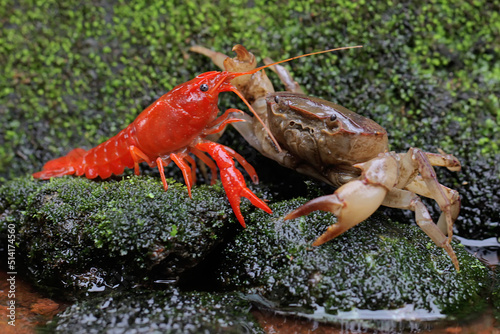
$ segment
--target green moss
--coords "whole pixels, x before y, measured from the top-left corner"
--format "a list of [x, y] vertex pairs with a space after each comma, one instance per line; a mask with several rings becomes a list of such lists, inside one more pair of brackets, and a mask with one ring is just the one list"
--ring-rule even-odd
[[[315, 2], [297, 2], [247, 5], [245, 1], [232, 1], [220, 4], [189, 2], [178, 5], [159, 2], [147, 5], [137, 2], [97, 7], [70, 1], [61, 6], [49, 1], [40, 6], [19, 5], [3, 7], [1, 15], [7, 18], [1, 37], [0, 55], [5, 71], [0, 90], [0, 97], [7, 119], [1, 133], [9, 145], [5, 146], [0, 171], [4, 177], [24, 174], [51, 157], [55, 157], [79, 145], [93, 146], [117, 132], [131, 121], [139, 112], [163, 93], [209, 68], [206, 64], [190, 57], [184, 52], [190, 44], [199, 43], [227, 53], [234, 43], [243, 43], [258, 55], [282, 58], [334, 46], [365, 44], [364, 50], [342, 52], [337, 55], [312, 57], [292, 63], [296, 76], [312, 94], [335, 100], [353, 109], [366, 112], [390, 129], [396, 148], [404, 147], [406, 138], [418, 131], [415, 146], [435, 145], [451, 152], [462, 146], [448, 141], [437, 131], [433, 142], [426, 142], [422, 137], [418, 124], [414, 127], [401, 123], [408, 115], [412, 124], [438, 115], [446, 118], [440, 122], [442, 132], [452, 120], [462, 116], [461, 129], [482, 128], [486, 121], [497, 119], [498, 101], [492, 106], [493, 87], [498, 86], [498, 25], [496, 5], [483, 1], [455, 4], [444, 1], [431, 1], [420, 4], [395, 3], [391, 5], [354, 3], [339, 1], [334, 7]], [[435, 103], [443, 98], [421, 95], [421, 88], [432, 91], [444, 85], [455, 98], [442, 108]], [[495, 155], [498, 151], [496, 133], [491, 140], [480, 144], [481, 153]], [[375, 113], [373, 107], [381, 107], [392, 112], [403, 112], [392, 122], [383, 122], [387, 113]], [[258, 30], [274, 31], [279, 26], [279, 35], [258, 34]], [[468, 96], [477, 101], [470, 106]]]

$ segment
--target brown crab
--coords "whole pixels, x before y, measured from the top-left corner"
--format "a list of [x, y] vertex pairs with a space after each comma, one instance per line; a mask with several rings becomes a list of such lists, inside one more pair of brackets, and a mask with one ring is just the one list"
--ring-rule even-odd
[[[452, 229], [460, 209], [459, 192], [441, 185], [437, 180], [433, 166], [445, 167], [453, 171], [461, 170], [460, 162], [452, 155], [443, 153], [429, 153], [413, 147], [405, 153], [396, 153], [388, 150], [387, 132], [378, 124], [343, 107], [322, 99], [304, 95], [299, 86], [282, 66], [274, 66], [273, 70], [277, 72], [288, 91], [275, 93], [272, 85], [263, 70], [249, 77], [241, 77], [234, 83], [249, 101], [272, 132], [282, 149], [278, 151], [259, 122], [253, 121], [253, 117], [248, 115], [241, 116], [248, 122], [232, 123], [251, 145], [264, 155], [287, 167], [316, 178], [339, 188], [332, 194], [313, 199], [287, 215], [284, 219], [293, 219], [317, 210], [333, 212], [339, 219], [331, 227], [312, 244], [318, 246], [334, 238], [367, 218], [381, 205], [415, 211], [416, 222], [435, 244], [446, 251], [458, 272], [459, 264], [451, 245]], [[255, 57], [239, 44], [232, 49], [238, 54], [234, 59], [201, 47], [195, 47], [191, 50], [210, 56], [219, 67], [229, 71], [246, 71], [256, 67]], [[437, 202], [442, 212], [436, 225], [419, 196], [431, 198]]]

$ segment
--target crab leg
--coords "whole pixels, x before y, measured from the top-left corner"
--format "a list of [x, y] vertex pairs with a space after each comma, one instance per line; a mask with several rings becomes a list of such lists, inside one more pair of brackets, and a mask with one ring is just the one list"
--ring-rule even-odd
[[433, 241], [437, 246], [443, 248], [449, 256], [457, 271], [459, 271], [459, 263], [455, 253], [450, 244], [449, 240], [433, 221], [427, 209], [418, 196], [410, 191], [399, 189], [392, 189], [387, 195], [383, 203], [381, 203], [385, 206], [403, 209], [408, 209], [414, 211], [417, 224]]
[[222, 53], [214, 51], [204, 47], [195, 45], [195, 46], [190, 47], [189, 51], [195, 52], [201, 54], [210, 58], [215, 65], [224, 70], [224, 60], [229, 57], [228, 56]]
[[[451, 215], [452, 223], [456, 220], [459, 214], [460, 208], [460, 197], [457, 191], [444, 186], [440, 185], [441, 189], [450, 204], [449, 210]], [[410, 191], [422, 196], [435, 199], [433, 195], [426, 186], [426, 185], [421, 176], [417, 176], [413, 182], [408, 185], [404, 188]], [[450, 237], [452, 234], [452, 230], [447, 222], [447, 214], [443, 211], [438, 220], [437, 225], [443, 233]]]
[[438, 222], [438, 226], [447, 234], [450, 243], [453, 233], [453, 224], [458, 215], [460, 204], [458, 193], [442, 186], [437, 179], [431, 160], [433, 160], [436, 164], [450, 168], [457, 168], [456, 163], [460, 166], [458, 160], [454, 157], [450, 155], [442, 155], [426, 153], [416, 148], [410, 148], [406, 154], [401, 154], [401, 165], [400, 170], [407, 171], [418, 171], [421, 177], [413, 177], [404, 187], [400, 186], [399, 188], [404, 188], [427, 197], [432, 198], [437, 202], [442, 212], [441, 216]]
[[[285, 85], [286, 91], [293, 92], [301, 94], [305, 94], [304, 92], [298, 83], [292, 77], [289, 71], [284, 67], [280, 65], [274, 65], [269, 67], [269, 68], [279, 76], [281, 82]], [[268, 58], [264, 58], [263, 61], [266, 65], [274, 63], [273, 59]]]
[[[436, 244], [447, 252], [458, 272], [459, 264], [455, 253], [450, 245], [453, 232], [453, 222], [457, 218], [460, 206], [459, 196], [457, 192], [441, 185], [437, 180], [431, 161], [445, 167], [456, 168], [458, 160], [452, 156], [445, 155], [429, 154], [415, 148], [410, 148], [406, 154], [385, 153], [365, 163], [353, 165], [363, 171], [359, 179], [344, 184], [334, 194], [320, 197], [309, 202], [290, 213], [285, 219], [295, 218], [317, 210], [330, 211], [338, 217], [337, 223], [330, 226], [312, 245], [317, 246], [334, 238], [367, 218], [381, 205], [414, 211], [417, 223], [422, 229]], [[417, 194], [434, 199], [440, 206], [442, 213], [437, 226], [433, 221], [427, 209]]]
[[446, 167], [447, 168], [451, 171], [460, 171], [461, 167], [461, 164], [458, 159], [454, 156], [450, 154], [447, 154], [441, 150], [438, 151], [442, 152], [440, 154], [424, 152], [431, 165], [434, 166]]

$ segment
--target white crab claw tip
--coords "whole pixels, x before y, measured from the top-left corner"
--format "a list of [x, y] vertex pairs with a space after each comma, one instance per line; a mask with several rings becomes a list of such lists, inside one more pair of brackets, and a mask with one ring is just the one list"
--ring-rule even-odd
[[356, 163], [358, 164], [354, 164], [353, 167], [360, 169], [364, 171], [366, 169], [365, 165], [366, 167], [366, 163]]
[[318, 211], [318, 210], [330, 212], [337, 214], [339, 213], [339, 209], [344, 204], [339, 200], [337, 196], [333, 194], [319, 197], [310, 201], [296, 209], [283, 218], [286, 220], [292, 219], [304, 216], [314, 211]]

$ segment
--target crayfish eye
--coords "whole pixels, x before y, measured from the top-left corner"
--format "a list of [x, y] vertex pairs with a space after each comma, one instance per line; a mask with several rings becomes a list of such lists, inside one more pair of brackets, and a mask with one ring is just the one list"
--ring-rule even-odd
[[200, 85], [200, 89], [203, 93], [204, 92], [208, 91], [209, 87], [207, 84], [202, 84]]
[[337, 116], [333, 114], [331, 115], [330, 116], [330, 121], [333, 122], [337, 120]]

